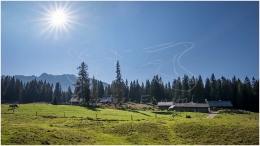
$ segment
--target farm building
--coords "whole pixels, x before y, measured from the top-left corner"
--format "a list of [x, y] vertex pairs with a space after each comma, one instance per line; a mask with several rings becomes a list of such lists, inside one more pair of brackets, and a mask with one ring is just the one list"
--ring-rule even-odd
[[79, 99], [78, 95], [71, 95], [71, 99], [69, 101], [70, 104], [73, 105], [80, 105], [78, 104], [84, 100], [80, 99]]
[[209, 105], [210, 110], [216, 110], [223, 109], [232, 108], [233, 106], [231, 102], [232, 101], [207, 101]]
[[103, 95], [100, 100], [100, 103], [113, 103], [115, 99], [113, 99], [115, 98], [109, 95]]
[[208, 110], [209, 104], [205, 103], [178, 103], [174, 104], [171, 108], [174, 110], [178, 111], [182, 111], [197, 112], [208, 112]]
[[168, 110], [170, 106], [171, 107], [173, 104], [173, 102], [158, 102], [158, 106], [160, 110]]
[[205, 103], [192, 103], [194, 102], [188, 103], [175, 103], [175, 104], [172, 102], [158, 102], [158, 106], [160, 110], [170, 110], [183, 111], [200, 112], [208, 112], [208, 110], [209, 104]]
[[194, 102], [186, 103], [182, 103], [164, 102], [158, 102], [158, 106], [160, 110], [174, 110], [179, 111], [202, 112], [209, 112], [211, 110], [216, 111], [220, 109], [232, 108], [233, 106], [231, 102], [232, 101], [210, 101], [204, 100], [207, 102], [205, 103], [192, 103]]

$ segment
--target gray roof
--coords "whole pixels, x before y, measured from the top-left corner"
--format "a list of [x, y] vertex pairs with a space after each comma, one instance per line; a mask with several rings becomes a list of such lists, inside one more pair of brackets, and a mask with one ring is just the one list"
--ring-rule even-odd
[[232, 101], [208, 101], [210, 107], [233, 107], [233, 106], [231, 102]]
[[209, 107], [209, 104], [205, 103], [182, 103], [184, 104], [180, 103], [177, 103], [173, 106], [176, 107]]
[[158, 106], [169, 106], [173, 105], [173, 102], [158, 102]]
[[106, 102], [114, 102], [114, 97], [109, 96], [107, 97], [102, 97], [100, 100], [101, 103]]
[[68, 101], [71, 102], [82, 102], [84, 100], [80, 99], [78, 98], [80, 97], [73, 97]]

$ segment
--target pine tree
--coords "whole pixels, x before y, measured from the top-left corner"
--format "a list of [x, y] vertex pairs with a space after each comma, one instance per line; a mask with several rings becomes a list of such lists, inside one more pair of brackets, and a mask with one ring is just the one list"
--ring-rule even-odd
[[203, 103], [205, 103], [204, 90], [203, 80], [202, 79], [200, 75], [199, 74], [198, 81], [197, 79], [196, 84], [194, 90], [195, 91], [194, 94], [194, 102]]
[[120, 103], [120, 106], [124, 95], [124, 82], [123, 82], [121, 74], [120, 69], [119, 61], [117, 61], [116, 66], [116, 79], [114, 82], [113, 80], [112, 87], [113, 85], [112, 89], [113, 87], [112, 93], [113, 91], [113, 95], [116, 99], [115, 106]]
[[252, 111], [255, 112], [259, 112], [259, 80], [255, 80], [253, 76], [252, 83]]
[[174, 97], [175, 101], [179, 101], [177, 100], [182, 99], [182, 86], [180, 77], [179, 76], [177, 80], [174, 80], [173, 85], [174, 83], [174, 89], [173, 87], [174, 93]]
[[141, 95], [145, 95], [145, 87], [143, 81], [141, 84], [141, 92], [140, 90]]
[[133, 101], [134, 97], [133, 98], [134, 94], [134, 86], [132, 81], [130, 81], [130, 85], [129, 94], [129, 100]]
[[173, 97], [172, 101], [175, 103], [177, 102], [175, 101], [179, 98], [177, 98], [178, 94], [177, 96], [178, 93], [176, 89], [178, 88], [175, 86], [179, 86], [177, 85], [177, 81], [175, 78], [172, 83], [172, 93]]
[[216, 95], [216, 99], [218, 100], [222, 100], [222, 84], [220, 79], [218, 79], [217, 82]]
[[154, 97], [158, 102], [160, 99], [160, 87], [158, 75], [157, 75], [155, 76], [154, 76], [151, 82], [151, 97]]
[[151, 93], [151, 89], [150, 91], [151, 85], [149, 80], [150, 79], [146, 80], [145, 90], [145, 94], [148, 95], [152, 94]]
[[98, 82], [94, 77], [93, 75], [92, 82], [92, 89], [91, 96], [92, 100], [95, 100], [95, 102], [98, 98]]
[[211, 100], [218, 100], [217, 97], [217, 82], [213, 73], [210, 79], [210, 96]]
[[125, 83], [125, 87], [124, 96], [126, 99], [129, 99], [129, 91], [128, 80], [126, 79]]
[[134, 98], [137, 103], [140, 103], [141, 99], [141, 87], [138, 81], [138, 78], [135, 83], [135, 87], [134, 85], [135, 89], [134, 92], [135, 90], [134, 94], [135, 92], [134, 97]]
[[105, 93], [104, 88], [102, 81], [98, 81], [98, 97], [101, 98], [104, 94]]
[[[193, 98], [196, 91], [195, 86], [197, 85], [198, 79], [195, 79], [195, 77], [193, 75], [192, 78], [189, 79], [189, 90], [188, 94], [189, 100], [192, 100], [192, 96]], [[193, 103], [194, 101], [196, 99], [193, 99]]]
[[54, 93], [52, 94], [54, 94], [53, 97], [53, 101], [57, 99], [59, 102], [62, 102], [62, 95], [61, 86], [58, 81], [55, 85]]
[[69, 86], [65, 94], [66, 94], [65, 97], [65, 102], [69, 102], [71, 95], [73, 94], [71, 90], [70, 86]]
[[231, 100], [234, 108], [237, 108], [238, 107], [237, 103], [238, 89], [238, 85], [235, 75], [232, 79], [232, 85], [230, 87], [232, 99]]
[[165, 94], [167, 101], [171, 101], [173, 97], [172, 92], [171, 85], [169, 81], [167, 85], [166, 83], [167, 88], [165, 88], [166, 94]]
[[252, 89], [250, 80], [246, 75], [245, 81], [244, 79], [243, 90], [244, 106], [245, 110], [250, 110], [251, 112], [252, 108], [252, 107], [250, 103], [252, 102]]
[[236, 101], [238, 110], [239, 109], [244, 109], [245, 108], [244, 104], [243, 91], [243, 84], [238, 77], [237, 83], [238, 87], [237, 100]]
[[192, 99], [188, 98], [189, 84], [188, 83], [189, 79], [187, 75], [184, 75], [184, 77], [182, 81], [182, 91], [183, 89], [182, 93], [182, 97], [185, 98], [189, 101]]
[[105, 92], [107, 95], [111, 95], [112, 94], [111, 85], [109, 83], [108, 86], [106, 88]]
[[205, 99], [206, 99], [210, 101], [211, 100], [213, 99], [211, 98], [210, 93], [211, 89], [210, 82], [209, 78], [206, 78], [205, 85], [205, 95], [204, 93], [205, 97], [204, 95]]
[[15, 100], [14, 95], [15, 97], [14, 92], [15, 84], [15, 80], [14, 75], [11, 79], [10, 77], [10, 80], [7, 85], [5, 92], [5, 99], [3, 100], [8, 101], [15, 102]]
[[74, 93], [79, 95], [79, 98], [83, 99], [83, 104], [85, 105], [88, 101], [89, 103], [90, 97], [90, 86], [89, 75], [87, 71], [88, 69], [87, 65], [83, 62], [82, 62], [80, 66], [77, 69], [79, 70], [77, 82], [76, 81], [76, 86], [74, 92]]

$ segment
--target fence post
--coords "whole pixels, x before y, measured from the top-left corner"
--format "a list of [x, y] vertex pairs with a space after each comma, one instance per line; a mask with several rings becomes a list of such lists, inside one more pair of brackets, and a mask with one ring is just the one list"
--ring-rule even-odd
[[96, 115], [96, 120], [97, 118], [97, 113]]
[[131, 119], [133, 122], [133, 118], [131, 114]]
[[37, 115], [37, 110], [36, 112], [36, 117]]

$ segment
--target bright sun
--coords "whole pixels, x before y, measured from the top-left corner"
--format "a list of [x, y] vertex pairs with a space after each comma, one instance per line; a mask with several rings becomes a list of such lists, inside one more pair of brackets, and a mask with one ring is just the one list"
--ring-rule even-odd
[[80, 9], [76, 9], [72, 10], [72, 5], [67, 2], [55, 2], [54, 4], [50, 4], [50, 2], [48, 7], [44, 6], [40, 6], [46, 11], [44, 12], [38, 12], [44, 15], [44, 18], [40, 19], [39, 19], [42, 23], [41, 22], [40, 27], [44, 27], [43, 28], [41, 32], [41, 36], [42, 35], [48, 32], [49, 36], [54, 34], [55, 40], [56, 38], [64, 36], [64, 32], [70, 35], [69, 30], [69, 29], [73, 28], [73, 25], [76, 24], [81, 24], [76, 21], [77, 17], [77, 16], [73, 15]]
[[64, 22], [65, 24], [67, 20], [66, 19], [66, 15], [63, 11], [58, 9], [59, 10], [57, 10], [52, 14], [51, 19], [52, 23], [55, 25], [64, 25]]

